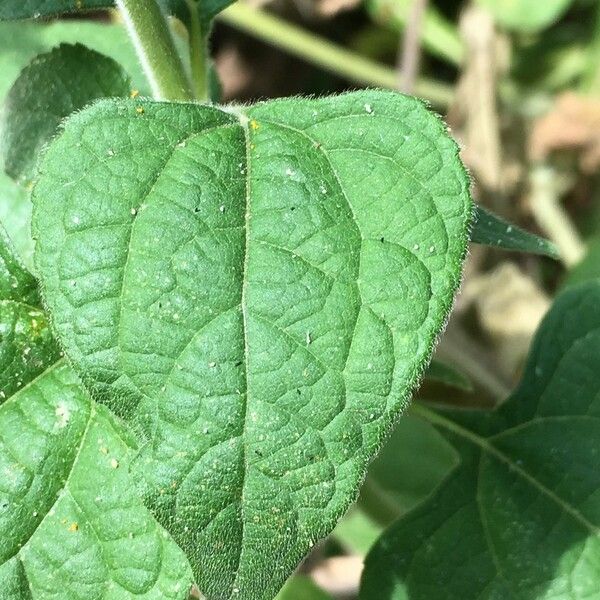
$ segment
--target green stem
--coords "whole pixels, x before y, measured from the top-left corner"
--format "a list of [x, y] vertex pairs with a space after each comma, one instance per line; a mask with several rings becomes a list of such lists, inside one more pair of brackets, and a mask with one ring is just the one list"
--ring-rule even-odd
[[[397, 75], [394, 69], [383, 66], [345, 49], [322, 38], [307, 32], [274, 16], [252, 8], [239, 1], [225, 10], [219, 15], [221, 20], [284, 50], [334, 73], [359, 83], [393, 89], [397, 88]], [[439, 107], [447, 107], [454, 97], [452, 87], [432, 80], [421, 78], [415, 84], [415, 94], [429, 100]]]
[[594, 21], [593, 37], [589, 47], [586, 72], [585, 72], [580, 85], [582, 92], [592, 95], [597, 94], [600, 90], [600, 69], [599, 65], [600, 51], [600, 4], [597, 5]]
[[170, 100], [189, 100], [193, 99], [190, 83], [176, 49], [167, 21], [156, 0], [116, 0], [117, 5], [124, 18], [127, 28], [152, 89], [154, 95], [157, 99]]
[[190, 14], [189, 41], [190, 62], [191, 68], [193, 89], [196, 99], [203, 101], [209, 101], [208, 66], [207, 37], [201, 25], [199, 14], [199, 2], [192, 0], [185, 0]]

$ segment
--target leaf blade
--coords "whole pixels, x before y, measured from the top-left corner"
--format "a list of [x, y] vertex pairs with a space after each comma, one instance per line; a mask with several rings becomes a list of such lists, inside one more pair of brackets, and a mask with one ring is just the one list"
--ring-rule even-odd
[[560, 255], [559, 251], [553, 243], [507, 222], [481, 206], [476, 205], [473, 226], [471, 233], [471, 242], [514, 251], [545, 255], [557, 259]]
[[[371, 451], [405, 402], [449, 309], [459, 279], [471, 211], [468, 180], [441, 122], [429, 115], [420, 102], [387, 92], [367, 91], [331, 99], [268, 102], [237, 113], [196, 105], [103, 101], [72, 118], [46, 155], [44, 174], [34, 190], [37, 265], [55, 325], [70, 357], [95, 395], [129, 420], [145, 439], [133, 470], [138, 473], [147, 503], [192, 559], [202, 592], [211, 597], [268, 598], [315, 542], [329, 531], [354, 496]], [[370, 164], [384, 170], [395, 184], [379, 196], [371, 190], [380, 173], [369, 172]], [[110, 181], [111, 189], [92, 197], [77, 182], [82, 176], [96, 186]], [[83, 261], [73, 260], [88, 245], [111, 249]], [[84, 318], [91, 313], [103, 336], [89, 335]], [[367, 204], [377, 197], [390, 222], [384, 222]], [[69, 149], [75, 139], [94, 140], [75, 155]], [[407, 289], [417, 289], [418, 304], [405, 305]], [[375, 345], [373, 364], [361, 348]], [[381, 137], [382, 123], [396, 123]], [[94, 158], [112, 151], [104, 164]], [[364, 131], [372, 132], [363, 150]], [[380, 156], [365, 160], [364, 151]], [[76, 334], [73, 322], [85, 324]]]
[[[408, 598], [447, 598], [449, 593], [467, 598], [492, 598], [505, 596], [542, 599], [556, 597], [583, 598], [597, 588], [600, 577], [596, 559], [600, 553], [598, 498], [600, 481], [593, 465], [600, 435], [597, 383], [594, 377], [598, 339], [597, 303], [600, 296], [600, 285], [594, 283], [561, 293], [537, 334], [522, 382], [512, 396], [494, 413], [416, 409], [432, 422], [460, 452], [461, 464], [432, 500], [392, 526], [380, 540], [367, 560], [360, 598], [380, 597], [381, 581], [386, 578], [384, 598], [403, 592]], [[465, 542], [460, 562], [453, 559], [450, 550], [456, 542], [448, 532], [460, 530]], [[423, 576], [438, 559], [443, 566], [440, 578], [433, 583]], [[468, 515], [457, 512], [459, 506], [470, 507]], [[429, 549], [427, 553], [418, 552], [415, 542]]]

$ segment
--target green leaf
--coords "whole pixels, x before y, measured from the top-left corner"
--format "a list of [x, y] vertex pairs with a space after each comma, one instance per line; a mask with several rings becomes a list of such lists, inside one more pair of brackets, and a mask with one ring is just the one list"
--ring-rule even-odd
[[500, 25], [514, 31], [531, 33], [544, 29], [559, 19], [574, 1], [572, 0], [477, 0], [478, 4], [489, 10]]
[[[0, 23], [0, 99], [4, 97], [17, 78], [21, 70], [39, 54], [45, 53], [62, 43], [75, 44], [83, 44], [88, 48], [111, 58], [120, 64], [131, 77], [134, 87], [143, 95], [150, 95], [150, 87], [140, 65], [133, 47], [125, 29], [122, 25], [82, 21], [65, 21], [48, 24], [25, 22]], [[22, 3], [10, 3], [14, 5]]]
[[588, 244], [587, 251], [583, 259], [569, 270], [563, 283], [563, 286], [568, 287], [587, 281], [600, 279], [600, 238], [594, 238]]
[[[0, 20], [11, 20], [58, 16], [64, 14], [94, 9], [109, 8], [114, 6], [114, 0], [29, 0], [25, 2], [16, 2], [12, 0], [0, 0]], [[177, 16], [182, 22], [187, 23], [190, 17], [189, 12], [195, 3], [197, 4], [201, 12], [202, 21], [207, 24], [220, 12], [236, 0], [158, 0], [167, 14]]]
[[130, 482], [128, 470], [134, 451], [124, 431], [105, 408], [91, 404], [72, 369], [58, 363], [13, 396], [0, 409], [0, 466], [3, 476], [0, 486], [0, 580], [4, 585], [0, 597], [15, 600], [106, 598], [186, 599], [191, 585], [191, 574], [182, 552], [157, 524], [142, 504]]
[[59, 358], [59, 350], [50, 332], [46, 316], [40, 307], [40, 300], [35, 279], [28, 273], [15, 254], [12, 246], [4, 230], [0, 224], [0, 405], [17, 390], [34, 378]]
[[468, 392], [473, 390], [473, 385], [469, 378], [454, 367], [434, 358], [428, 366], [424, 375], [424, 379], [441, 383], [447, 386], [456, 388]]
[[16, 180], [30, 180], [34, 177], [37, 158], [42, 149], [56, 133], [60, 123], [66, 116], [99, 98], [108, 97], [127, 97], [131, 91], [131, 83], [127, 75], [117, 62], [80, 44], [74, 45], [63, 44], [46, 54], [39, 55], [23, 70], [6, 97], [2, 114], [3, 146], [6, 172]]
[[596, 596], [600, 585], [600, 473], [596, 465], [600, 449], [600, 386], [597, 374], [600, 367], [600, 283], [577, 286], [560, 295], [544, 321], [534, 343], [522, 381], [511, 397], [496, 412], [458, 411], [433, 411], [421, 406], [414, 409], [438, 428], [460, 453], [461, 463], [432, 498], [389, 528], [367, 558], [361, 589], [361, 600], [388, 598], [462, 600], [513, 598], [537, 600], [563, 599], [580, 600]]
[[331, 596], [319, 588], [309, 577], [302, 575], [294, 575], [285, 585], [276, 598], [276, 600], [332, 600]]
[[369, 468], [366, 481], [362, 489], [359, 504], [372, 518], [386, 525], [427, 499], [449, 473], [457, 465], [458, 456], [452, 447], [435, 428], [426, 422], [409, 414], [402, 417], [393, 434], [387, 441]]
[[553, 243], [547, 240], [509, 223], [481, 206], [476, 205], [471, 234], [471, 242], [509, 250], [544, 255], [554, 258], [559, 258], [559, 251]]
[[344, 516], [332, 533], [332, 537], [344, 547], [349, 553], [365, 556], [373, 545], [377, 540], [383, 531], [384, 527], [364, 511], [354, 505]]
[[201, 590], [209, 597], [270, 598], [316, 541], [328, 533], [355, 497], [366, 466], [409, 397], [446, 318], [459, 280], [471, 214], [468, 179], [442, 123], [418, 101], [392, 92], [362, 91], [334, 98], [280, 100], [234, 111], [199, 105], [104, 100], [69, 119], [62, 134], [49, 147], [34, 194], [36, 262], [53, 323], [63, 346], [93, 395], [129, 421], [145, 442], [134, 467], [147, 503], [191, 559]]
[[0, 170], [0, 221], [4, 226], [12, 243], [15, 247], [16, 253], [27, 267], [31, 270], [33, 262], [33, 241], [30, 228], [32, 206], [27, 191], [21, 187]]
[[392, 434], [370, 466], [357, 503], [338, 525], [334, 531], [335, 538], [352, 552], [365, 555], [388, 524], [427, 499], [456, 465], [458, 461], [457, 453], [432, 425], [409, 414], [404, 414]]
[[[114, 0], [31, 0], [16, 2], [13, 0], [0, 0], [0, 20], [7, 20], [24, 19], [46, 17], [53, 17], [65, 14], [113, 7], [115, 3]], [[186, 0], [159, 0], [163, 7], [168, 13], [173, 14], [186, 10], [185, 5]]]
[[0, 0], [0, 20], [5, 20], [24, 19], [57, 16], [62, 14], [76, 12], [82, 10], [92, 10], [111, 6], [115, 3], [110, 0], [28, 0], [16, 2], [13, 0]]
[[38, 308], [25, 302], [39, 302], [35, 281], [16, 259], [6, 238], [0, 228], [0, 404], [6, 399], [0, 410], [0, 549], [0, 598], [7, 600], [105, 598], [174, 598], [186, 598], [191, 582], [191, 572], [183, 554], [153, 519], [136, 495], [128, 474], [129, 464], [134, 453], [130, 438], [104, 407], [94, 407], [72, 370], [59, 362], [59, 351], [48, 329], [46, 315]]

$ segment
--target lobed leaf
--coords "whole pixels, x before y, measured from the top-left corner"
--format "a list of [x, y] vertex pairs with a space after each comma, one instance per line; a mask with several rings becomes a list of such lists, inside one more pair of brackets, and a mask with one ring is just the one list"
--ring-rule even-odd
[[367, 557], [360, 599], [494, 599], [498, 598], [582, 600], [596, 596], [600, 585], [600, 474], [596, 466], [600, 447], [600, 388], [598, 380], [600, 332], [600, 284], [596, 282], [572, 288], [558, 297], [536, 337], [523, 378], [515, 393], [494, 413], [452, 410], [435, 412], [419, 407], [415, 413], [428, 419], [459, 451], [461, 463], [431, 499], [391, 526]]
[[356, 495], [367, 464], [405, 404], [429, 357], [458, 285], [471, 214], [468, 179], [444, 127], [419, 101], [390, 92], [362, 91], [335, 98], [281, 100], [238, 109], [141, 101], [103, 101], [72, 117], [47, 151], [34, 193], [36, 262], [55, 329], [66, 351], [93, 395], [131, 423], [143, 444], [132, 468], [147, 504], [191, 559], [201, 591], [209, 598], [271, 598], [313, 543], [328, 533]]

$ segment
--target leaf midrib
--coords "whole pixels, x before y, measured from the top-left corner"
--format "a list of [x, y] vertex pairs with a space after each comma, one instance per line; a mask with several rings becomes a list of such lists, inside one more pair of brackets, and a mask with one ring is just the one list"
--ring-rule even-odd
[[[434, 424], [444, 428], [475, 445], [508, 466], [534, 488], [557, 504], [561, 509], [577, 521], [594, 535], [600, 538], [600, 527], [596, 526], [571, 505], [531, 475], [508, 456], [496, 447], [487, 439], [464, 427], [419, 403], [412, 403], [411, 411]], [[502, 432], [503, 435], [512, 430], [508, 429]]]

